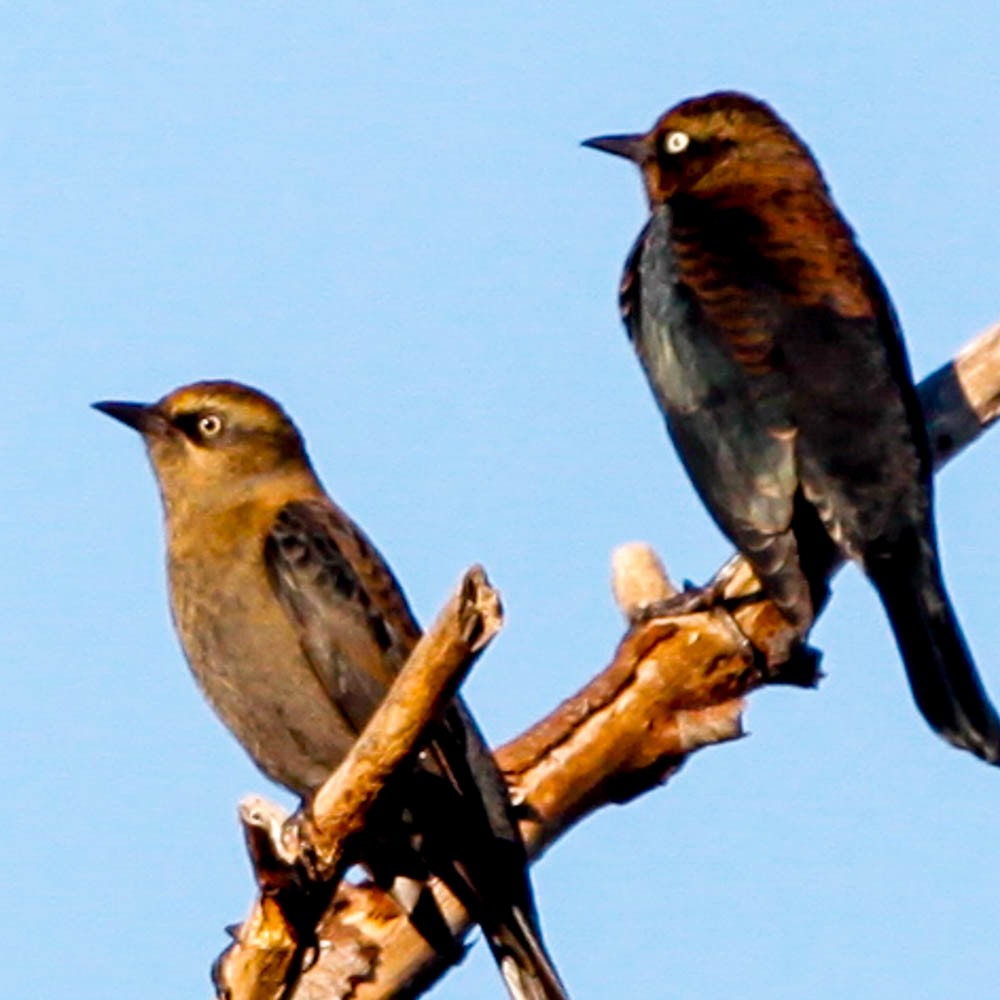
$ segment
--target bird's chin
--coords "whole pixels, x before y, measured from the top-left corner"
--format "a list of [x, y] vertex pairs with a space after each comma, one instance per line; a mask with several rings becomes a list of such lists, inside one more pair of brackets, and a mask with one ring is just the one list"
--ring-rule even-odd
[[162, 432], [156, 431], [143, 433], [143, 439], [150, 459], [154, 467], [160, 475], [168, 470], [188, 465], [184, 436], [171, 428]]

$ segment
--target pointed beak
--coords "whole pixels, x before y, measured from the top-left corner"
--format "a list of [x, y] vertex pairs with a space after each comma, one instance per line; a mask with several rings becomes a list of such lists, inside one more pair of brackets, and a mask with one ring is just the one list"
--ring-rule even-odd
[[167, 421], [155, 406], [137, 403], [110, 401], [103, 401], [92, 404], [93, 408], [132, 428], [144, 436], [165, 433], [169, 425]]
[[622, 134], [596, 137], [585, 140], [580, 144], [586, 147], [592, 148], [628, 159], [636, 163], [640, 163], [645, 160], [648, 154], [647, 134]]

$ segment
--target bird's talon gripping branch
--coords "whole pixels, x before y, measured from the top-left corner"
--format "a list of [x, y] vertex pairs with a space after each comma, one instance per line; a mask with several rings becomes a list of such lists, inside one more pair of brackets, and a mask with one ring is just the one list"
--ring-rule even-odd
[[738, 602], [742, 598], [726, 598], [724, 594], [729, 579], [720, 573], [703, 585], [696, 584], [689, 580], [684, 580], [684, 590], [669, 597], [648, 604], [638, 609], [631, 620], [633, 624], [640, 624], [656, 618], [667, 618], [707, 612], [720, 607], [729, 610], [731, 600]]

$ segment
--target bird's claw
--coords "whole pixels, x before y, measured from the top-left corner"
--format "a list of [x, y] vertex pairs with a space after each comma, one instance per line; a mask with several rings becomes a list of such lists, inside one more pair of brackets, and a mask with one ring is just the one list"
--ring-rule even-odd
[[728, 578], [718, 575], [706, 584], [697, 585], [688, 580], [684, 580], [684, 590], [670, 597], [651, 602], [638, 608], [631, 617], [631, 624], [640, 624], [656, 618], [669, 617], [676, 617], [708, 611], [724, 602], [724, 590]]

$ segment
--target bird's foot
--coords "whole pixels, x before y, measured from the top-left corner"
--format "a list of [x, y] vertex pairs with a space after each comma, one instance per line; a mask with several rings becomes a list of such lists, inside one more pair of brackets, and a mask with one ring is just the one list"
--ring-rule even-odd
[[708, 611], [720, 605], [729, 609], [724, 594], [729, 577], [724, 568], [705, 585], [697, 585], [688, 580], [684, 580], [684, 590], [670, 597], [650, 602], [637, 608], [630, 616], [630, 624], [637, 625], [660, 617], [675, 617]]

